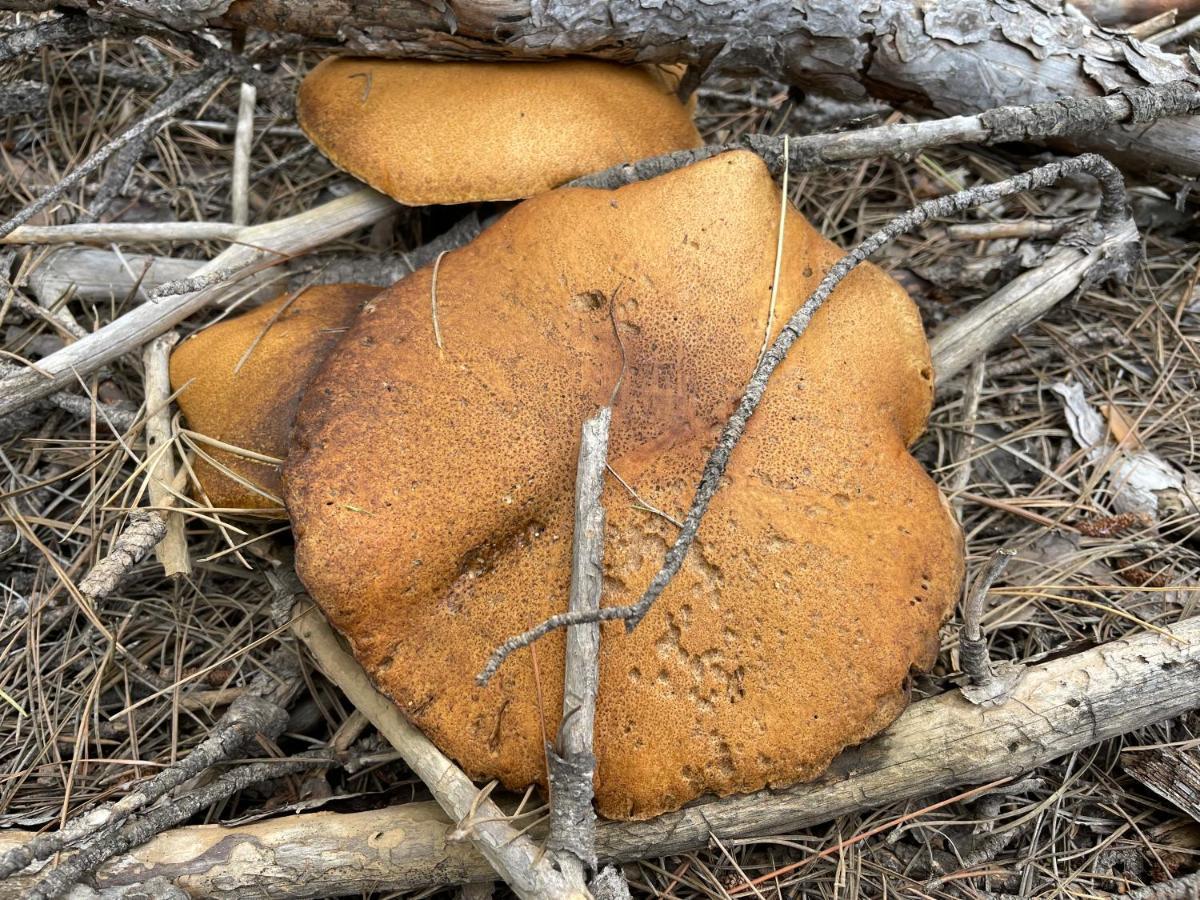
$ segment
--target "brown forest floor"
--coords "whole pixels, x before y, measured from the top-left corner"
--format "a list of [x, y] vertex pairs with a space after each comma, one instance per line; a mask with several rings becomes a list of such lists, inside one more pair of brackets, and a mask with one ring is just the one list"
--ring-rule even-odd
[[[188, 752], [277, 645], [269, 609], [272, 595], [255, 554], [281, 531], [281, 523], [189, 513], [188, 541], [196, 571], [189, 580], [171, 584], [151, 557], [97, 613], [130, 653], [112, 655], [65, 589], [105, 553], [130, 508], [143, 501], [143, 442], [119, 438], [93, 420], [52, 408], [0, 438], [0, 827], [45, 828]], [[1200, 292], [1200, 247], [1184, 185], [1167, 179], [1133, 185], [1147, 259], [1126, 287], [1092, 289], [990, 355], [969, 482], [960, 496], [973, 565], [1001, 545], [1022, 553], [986, 618], [994, 659], [1036, 660], [1193, 615], [1200, 564], [1190, 518], [1098, 538], [1044, 524], [1080, 525], [1110, 514], [1109, 495], [1070, 436], [1052, 382], [1078, 380], [1094, 402], [1122, 412], [1146, 446], [1183, 467], [1200, 467]], [[1193, 715], [1104, 743], [1044, 767], [1000, 793], [918, 814], [942, 796], [839, 819], [823, 826], [628, 867], [635, 894], [680, 897], [758, 896], [744, 884], [800, 860], [803, 866], [757, 885], [763, 897], [1094, 897], [1196, 869], [1200, 825], [1142, 788], [1121, 769], [1121, 750], [1165, 744], [1196, 745]], [[30, 77], [53, 84], [50, 114], [15, 118], [0, 127], [0, 216], [15, 212], [146, 109], [160, 81], [194, 65], [185, 54], [153, 39], [103, 41], [81, 51], [49, 50], [4, 68], [3, 77]], [[1035, 148], [965, 149], [930, 152], [906, 162], [870, 161], [833, 173], [792, 178], [792, 199], [825, 235], [848, 247], [915, 201], [1016, 173], [1041, 158]], [[230, 84], [158, 133], [108, 219], [227, 221], [237, 85]], [[292, 51], [275, 56], [266, 69], [279, 88], [259, 104], [252, 161], [251, 221], [265, 221], [313, 207], [348, 183], [295, 129], [289, 97], [316, 55]], [[961, 311], [1022, 269], [1047, 244], [1034, 241], [957, 242], [936, 224], [889, 247], [877, 261], [913, 291], [931, 327]], [[839, 110], [793, 98], [776, 85], [726, 82], [703, 90], [698, 114], [706, 136], [717, 141], [747, 131], [823, 131], [865, 114], [873, 125], [898, 115], [887, 109]], [[336, 809], [368, 808], [424, 795], [422, 789], [369, 730], [358, 749], [379, 759], [352, 777], [339, 769], [327, 774]], [[284, 752], [323, 745], [351, 712], [340, 694], [314, 672], [293, 707]], [[453, 221], [452, 211], [403, 212], [386, 226], [320, 253], [372, 252], [416, 246]], [[940, 403], [916, 452], [944, 486], [953, 484], [963, 411], [956, 394]], [[1083, 182], [976, 212], [972, 220], [1082, 214], [1096, 196]], [[46, 323], [5, 306], [3, 350], [35, 361], [62, 341]], [[196, 820], [222, 821], [295, 800], [308, 786], [298, 777], [241, 793]], [[131, 353], [87, 387], [134, 410], [142, 399], [141, 361]], [[85, 328], [108, 321], [132, 300], [119, 295], [106, 302], [68, 299], [64, 305]], [[938, 666], [917, 688], [925, 696], [953, 687], [952, 621]], [[94, 192], [94, 178], [35, 223], [73, 223]], [[124, 249], [207, 260], [220, 245], [177, 244]], [[44, 262], [45, 248], [19, 252], [11, 271], [27, 275]], [[185, 331], [201, 327], [219, 314], [215, 310], [189, 319]], [[868, 840], [836, 846], [892, 822]]]

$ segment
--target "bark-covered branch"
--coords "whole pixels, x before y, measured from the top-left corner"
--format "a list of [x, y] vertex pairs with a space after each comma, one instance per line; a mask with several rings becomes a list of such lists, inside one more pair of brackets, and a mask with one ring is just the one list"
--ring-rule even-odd
[[[849, 0], [802, 5], [785, 0], [682, 0], [653, 4], [638, 0], [450, 0], [444, 4], [417, 0], [268, 0], [230, 5], [222, 0], [178, 0], [169, 4], [148, 4], [140, 0], [64, 0], [59, 6], [90, 9], [92, 17], [148, 17], [177, 26], [247, 26], [311, 35], [344, 52], [447, 59], [539, 59], [583, 55], [628, 61], [685, 62], [711, 70], [739, 74], [765, 74], [790, 83], [852, 97], [868, 94], [940, 115], [974, 115], [995, 107], [1101, 95], [1128, 88], [1197, 78], [1197, 70], [1188, 58], [1106, 30], [1051, 4], [1026, 0], [962, 0], [934, 5], [913, 0]], [[1129, 124], [1069, 139], [1070, 147], [1103, 152], [1137, 168], [1200, 173], [1200, 128], [1194, 120], [1155, 122], [1140, 113]]]

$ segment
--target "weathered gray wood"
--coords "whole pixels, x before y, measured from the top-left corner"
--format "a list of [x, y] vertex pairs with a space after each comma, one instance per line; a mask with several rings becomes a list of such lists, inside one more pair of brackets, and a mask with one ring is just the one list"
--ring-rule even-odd
[[[209, 0], [185, 0], [159, 5], [136, 0], [63, 0], [58, 5], [90, 8], [94, 12], [152, 16], [169, 23], [244, 25], [316, 36], [343, 50], [363, 54], [443, 58], [545, 58], [586, 55], [629, 61], [687, 62], [731, 73], [763, 73], [791, 83], [856, 98], [865, 93], [943, 115], [973, 115], [1001, 105], [1023, 105], [1193, 77], [1197, 73], [1187, 58], [1100, 28], [1048, 2], [969, 0], [934, 4], [909, 0], [836, 0], [820, 3], [794, 3], [789, 0], [676, 0], [666, 4], [639, 0], [457, 0], [449, 5], [416, 0], [261, 0], [233, 5]], [[1132, 123], [1075, 140], [1075, 146], [1121, 157], [1128, 166], [1200, 173], [1200, 130], [1191, 119], [1143, 125]]]
[[[593, 745], [595, 711], [599, 682], [600, 624], [590, 623], [568, 628], [565, 649], [563, 711], [555, 747], [548, 748], [551, 795], [549, 848], [559, 854], [560, 864], [583, 876], [584, 867], [595, 868], [595, 821], [593, 783], [595, 764]], [[575, 486], [574, 520], [569, 605], [570, 611], [599, 610], [602, 590], [605, 511], [601, 500], [606, 468], [612, 407], [606, 406], [583, 423]]]
[[993, 347], [1036, 320], [1080, 287], [1088, 276], [1094, 274], [1099, 263], [1119, 248], [1137, 239], [1136, 227], [1130, 219], [1095, 246], [1081, 248], [1064, 242], [1051, 252], [1039, 266], [1024, 273], [980, 304], [942, 327], [930, 340], [934, 371], [940, 387]]
[[1126, 752], [1120, 756], [1123, 768], [1145, 786], [1194, 819], [1200, 822], [1200, 757], [1194, 749], [1186, 750], [1176, 747], [1165, 746], [1147, 750]]
[[129, 295], [140, 277], [140, 287], [148, 294], [161, 284], [191, 275], [204, 264], [202, 260], [175, 259], [136, 253], [124, 253], [120, 256], [110, 250], [79, 248], [61, 248], [50, 253], [33, 269], [28, 278], [29, 287], [43, 306], [51, 307], [66, 294], [83, 301], [119, 302]]
[[[955, 691], [912, 705], [886, 732], [866, 744], [843, 753], [824, 776], [810, 784], [703, 802], [647, 822], [600, 823], [596, 847], [602, 861], [619, 861], [674, 854], [706, 846], [712, 833], [726, 840], [801, 828], [848, 813], [1022, 774], [1065, 754], [1195, 708], [1200, 691], [1200, 620], [1199, 616], [1170, 627], [1170, 636], [1147, 632], [1030, 668], [1008, 704], [992, 708], [971, 705]], [[167, 833], [100, 869], [100, 885], [111, 886], [165, 875], [198, 896], [304, 898], [350, 894], [371, 890], [414, 891], [441, 884], [494, 879], [490, 865], [465, 842], [450, 840], [454, 827], [432, 803], [350, 814], [319, 813], [262, 821], [239, 827], [194, 826]], [[20, 897], [21, 881], [0, 883], [0, 898]], [[10, 831], [0, 834], [0, 850], [29, 838]]]
[[[146, 342], [167, 331], [193, 313], [227, 295], [231, 290], [245, 286], [245, 282], [231, 280], [194, 292], [167, 297], [135, 307], [93, 333], [38, 361], [37, 370], [28, 370], [0, 379], [0, 417], [65, 387], [76, 384], [80, 374], [91, 372], [131, 351], [141, 348]], [[195, 271], [197, 275], [232, 269], [266, 268], [364, 226], [369, 225], [396, 209], [395, 202], [369, 189], [364, 189], [292, 217], [244, 229], [241, 240]]]

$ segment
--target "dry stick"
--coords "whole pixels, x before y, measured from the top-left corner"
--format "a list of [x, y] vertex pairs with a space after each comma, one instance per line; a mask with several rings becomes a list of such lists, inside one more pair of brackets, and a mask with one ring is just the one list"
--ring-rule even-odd
[[248, 202], [249, 186], [250, 156], [253, 139], [253, 119], [257, 98], [257, 91], [253, 84], [242, 83], [240, 87], [238, 114], [235, 133], [233, 162], [231, 177], [231, 219], [235, 224], [245, 226], [249, 220], [249, 206]]
[[171, 419], [169, 357], [171, 349], [179, 340], [179, 334], [173, 331], [152, 340], [143, 352], [146, 419], [146, 453], [149, 464], [147, 475], [147, 489], [151, 505], [160, 511], [166, 525], [166, 533], [156, 549], [156, 555], [167, 577], [187, 576], [192, 570], [187, 544], [184, 518], [179, 511], [164, 511], [176, 505], [176, 496], [171, 487], [175, 480], [174, 452]]
[[481, 793], [464, 773], [411, 724], [392, 702], [377, 692], [361, 667], [345, 649], [320, 612], [305, 598], [293, 607], [292, 630], [305, 643], [325, 675], [344, 692], [354, 707], [363, 713], [389, 742], [401, 753], [406, 763], [428, 788], [439, 804], [466, 834], [513, 891], [525, 900], [558, 898], [580, 900], [588, 895], [583, 881], [557, 869], [551, 857], [541, 851], [528, 835], [519, 835], [496, 804]]
[[148, 116], [96, 151], [53, 187], [0, 226], [0, 237], [7, 235], [48, 206], [102, 165], [112, 155], [154, 129], [175, 112], [214, 90], [225, 78], [224, 69], [205, 78], [201, 83], [173, 101], [165, 105], [152, 115]]
[[27, 283], [40, 304], [49, 308], [57, 308], [57, 315], [66, 312], [61, 302], [67, 297], [83, 302], [95, 301], [112, 303], [130, 295], [135, 289], [150, 291], [164, 282], [188, 276], [203, 264], [202, 260], [179, 259], [135, 253], [123, 253], [119, 256], [112, 250], [103, 250], [81, 247], [63, 247], [47, 254], [27, 277]]
[[337, 764], [329, 750], [315, 750], [302, 753], [296, 757], [247, 764], [222, 774], [212, 782], [142, 815], [130, 818], [119, 827], [99, 835], [39, 881], [26, 896], [26, 900], [52, 900], [63, 895], [79, 880], [107, 860], [149, 840], [155, 835], [185, 821], [214, 803], [225, 799], [240, 790], [267, 780], [307, 770], [315, 766], [327, 766]]
[[476, 680], [485, 685], [508, 655], [558, 628], [595, 621], [624, 620], [630, 632], [643, 618], [681, 566], [711, 500], [719, 486], [730, 457], [762, 397], [770, 377], [838, 284], [858, 265], [886, 243], [922, 225], [931, 218], [950, 215], [974, 206], [994, 202], [1007, 196], [1052, 185], [1063, 178], [1079, 174], [1091, 174], [1101, 185], [1101, 205], [1097, 215], [1097, 226], [1106, 234], [1129, 221], [1124, 185], [1119, 171], [1100, 156], [1085, 154], [1078, 157], [1051, 163], [998, 183], [979, 186], [925, 202], [895, 218], [847, 254], [831, 268], [812, 295], [790, 319], [753, 372], [739, 405], [728, 421], [703, 470], [696, 494], [680, 531], [663, 564], [640, 599], [630, 606], [605, 607], [593, 613], [566, 613], [555, 615], [536, 627], [503, 643], [494, 653]]
[[968, 676], [970, 683], [962, 687], [962, 694], [971, 703], [985, 705], [999, 704], [1006, 700], [1020, 679], [1023, 668], [1009, 664], [994, 669], [990, 661], [987, 644], [981, 625], [986, 596], [994, 582], [1001, 576], [1016, 552], [1002, 547], [994, 552], [968, 592], [963, 602], [963, 624], [959, 634], [959, 659], [961, 671]]
[[[1065, 99], [1025, 106], [1004, 106], [976, 115], [888, 125], [832, 134], [791, 137], [788, 142], [788, 163], [793, 171], [817, 171], [856, 160], [887, 157], [904, 157], [933, 147], [964, 143], [990, 144], [1094, 133], [1110, 125], [1189, 115], [1200, 110], [1200, 86], [1185, 81], [1119, 91], [1102, 97]], [[748, 149], [761, 156], [776, 176], [784, 171], [784, 136], [751, 134], [733, 142], [680, 151], [617, 166], [576, 180], [572, 185], [612, 188], [660, 175], [729, 150]]]
[[205, 740], [194, 748], [186, 758], [165, 769], [118, 801], [97, 807], [71, 820], [56, 832], [39, 836], [23, 846], [9, 850], [0, 859], [0, 879], [6, 878], [38, 860], [46, 859], [100, 832], [116, 828], [132, 815], [212, 766], [232, 758], [260, 733], [273, 738], [281, 734], [289, 719], [283, 705], [294, 691], [285, 684], [270, 691], [264, 679], [255, 679], [246, 693], [236, 698]]
[[970, 482], [972, 463], [971, 457], [975, 447], [978, 410], [982, 392], [985, 369], [985, 357], [981, 355], [973, 365], [966, 382], [962, 399], [963, 417], [957, 451], [957, 466], [947, 486], [951, 501], [961, 524], [962, 516], [962, 498], [957, 495], [966, 489]]
[[1026, 219], [952, 224], [945, 230], [950, 239], [969, 241], [1007, 239], [1052, 238], [1060, 237], [1075, 223], [1075, 219], [1066, 217], [1047, 219]]
[[161, 299], [165, 297], [194, 293], [219, 284], [233, 278], [239, 270], [235, 268], [226, 268], [206, 272], [205, 274], [189, 276], [174, 280], [165, 282], [156, 287], [149, 295], [152, 301]]
[[0, 239], [0, 243], [11, 244], [120, 243], [159, 243], [177, 241], [237, 240], [244, 229], [237, 224], [220, 222], [182, 222], [88, 223], [51, 226], [21, 226]]
[[133, 568], [146, 557], [166, 534], [167, 528], [161, 516], [155, 511], [135, 510], [129, 514], [129, 524], [113, 544], [108, 554], [95, 565], [79, 583], [78, 588], [81, 594], [93, 601], [104, 598], [114, 591]]
[[988, 349], [1036, 320], [1081, 286], [1109, 274], [1118, 274], [1130, 264], [1130, 254], [1137, 251], [1137, 229], [1131, 219], [1106, 230], [1098, 241], [1076, 242], [1066, 239], [1047, 256], [1041, 265], [1022, 274], [986, 300], [944, 326], [930, 338], [930, 346], [939, 390]]
[[[233, 286], [223, 283], [196, 292], [142, 304], [84, 338], [38, 361], [38, 369], [0, 379], [0, 417], [77, 381], [79, 375], [89, 373], [167, 331], [193, 313], [223, 297]], [[221, 270], [270, 265], [371, 224], [395, 210], [395, 202], [369, 189], [364, 189], [308, 211], [284, 219], [247, 228], [240, 234], [240, 242], [230, 247], [199, 269], [199, 276]]]
[[[1121, 734], [1192, 711], [1200, 685], [1200, 620], [1199, 616], [1169, 627], [1169, 636], [1147, 631], [1030, 667], [1010, 702], [997, 707], [972, 706], [955, 691], [914, 703], [879, 737], [842, 753], [823, 776], [810, 783], [697, 802], [687, 808], [643, 822], [601, 822], [597, 829], [597, 853], [601, 862], [621, 862], [686, 853], [709, 846], [712, 834], [724, 842], [792, 831], [850, 814], [1023, 774], [1053, 760]], [[317, 812], [230, 828], [213, 825], [192, 826], [163, 834], [146, 846], [98, 870], [99, 887], [117, 886], [158, 876], [169, 878], [194, 896], [314, 898], [378, 891], [416, 892], [449, 884], [494, 879], [492, 868], [470, 845], [448, 839], [457, 827], [434, 803], [413, 803], [356, 813]], [[400, 718], [393, 703], [380, 696], [368, 705]], [[0, 833], [0, 848], [30, 839], [11, 831]], [[0, 898], [23, 896], [18, 884]]]
[[[594, 623], [568, 628], [565, 647], [563, 705], [556, 747], [547, 747], [550, 795], [550, 835], [548, 846], [557, 854], [561, 868], [580, 881], [596, 868], [593, 781], [596, 760], [593, 751], [593, 730], [599, 681], [600, 626]], [[607, 405], [583, 423], [577, 469], [569, 605], [569, 611], [593, 613], [599, 609], [602, 589], [605, 512], [601, 498], [606, 467], [612, 408]]]

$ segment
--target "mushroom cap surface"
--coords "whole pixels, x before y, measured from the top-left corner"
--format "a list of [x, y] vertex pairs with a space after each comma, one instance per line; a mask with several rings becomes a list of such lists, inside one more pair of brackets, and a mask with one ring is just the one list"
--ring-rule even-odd
[[[207, 437], [264, 456], [283, 459], [302, 392], [324, 358], [365, 303], [380, 290], [376, 285], [333, 284], [310, 287], [298, 294], [284, 294], [252, 310], [202, 330], [177, 346], [170, 359], [171, 385], [189, 428]], [[198, 455], [193, 466], [200, 487], [214, 507], [280, 512], [280, 466], [200, 443], [201, 449], [215, 460], [217, 466]], [[222, 466], [256, 487], [257, 491], [222, 471]]]
[[670, 77], [650, 68], [587, 60], [546, 62], [466, 63], [335, 57], [320, 62], [301, 82], [297, 104], [298, 122], [315, 145], [337, 166], [398, 201], [411, 206], [517, 199], [531, 196], [588, 173], [622, 163], [702, 144], [688, 110], [669, 89]]
[[[442, 350], [433, 341], [430, 270], [420, 271], [373, 300], [330, 356], [303, 399], [285, 472], [285, 495], [297, 537], [298, 573], [379, 687], [440, 747], [476, 778], [519, 788], [545, 779], [540, 714], [552, 737], [561, 712], [564, 639], [559, 631], [537, 643], [538, 682], [530, 650], [517, 651], [485, 689], [473, 679], [501, 642], [567, 607], [574, 479], [581, 422], [607, 401], [623, 365], [610, 316], [617, 322], [627, 362], [611, 425], [610, 464], [647, 504], [680, 519], [689, 507], [700, 472], [756, 361], [767, 323], [781, 193], [757, 156], [737, 151], [616, 191], [566, 188], [532, 198], [440, 264], [437, 291]], [[742, 792], [816, 778], [841, 749], [878, 733], [907, 705], [909, 673], [935, 661], [939, 627], [957, 599], [963, 568], [961, 533], [934, 483], [906, 450], [924, 428], [934, 389], [929, 353], [916, 306], [890, 277], [866, 263], [844, 280], [776, 372], [738, 447], [682, 570], [636, 630], [603, 625], [595, 737], [597, 805], [609, 818], [647, 818], [706, 794]], [[677, 531], [608, 475], [603, 605], [636, 601], [662, 561]], [[789, 208], [775, 324], [780, 328], [842, 252]]]

